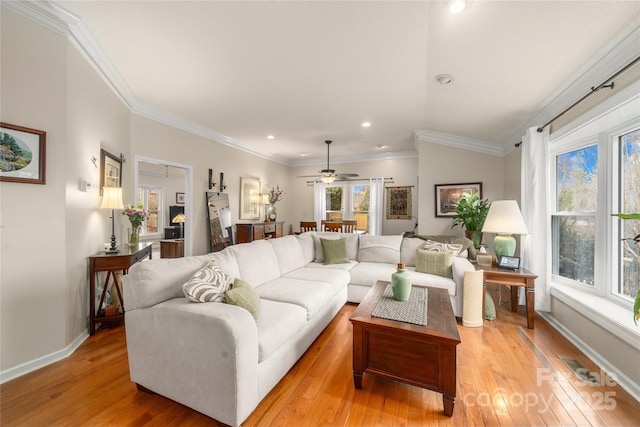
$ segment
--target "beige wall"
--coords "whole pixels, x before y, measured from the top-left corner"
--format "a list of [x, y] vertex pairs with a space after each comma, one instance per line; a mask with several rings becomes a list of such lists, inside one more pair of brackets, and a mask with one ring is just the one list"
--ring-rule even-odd
[[483, 198], [491, 200], [501, 200], [504, 196], [504, 159], [500, 157], [452, 147], [430, 142], [421, 141], [418, 143], [419, 157], [419, 234], [447, 234], [464, 235], [463, 231], [458, 227], [451, 229], [452, 219], [435, 217], [435, 184], [445, 184], [475, 182], [482, 182], [483, 188]]
[[[418, 161], [417, 157], [410, 157], [406, 158], [393, 159], [331, 165], [338, 172], [358, 173], [359, 177], [365, 179], [381, 177], [393, 178], [393, 182], [389, 182], [385, 186], [412, 186], [412, 216], [418, 217], [418, 193], [417, 189]], [[292, 201], [292, 220], [294, 231], [299, 231], [299, 221], [312, 221], [314, 217], [314, 202], [313, 197], [314, 189], [313, 185], [307, 185], [307, 179], [295, 177], [300, 176], [317, 174], [318, 170], [323, 169], [325, 165], [314, 165], [316, 166], [295, 167], [290, 169], [287, 197]], [[412, 231], [416, 220], [387, 220], [383, 215], [383, 234], [389, 235], [394, 234], [401, 234], [406, 231]]]

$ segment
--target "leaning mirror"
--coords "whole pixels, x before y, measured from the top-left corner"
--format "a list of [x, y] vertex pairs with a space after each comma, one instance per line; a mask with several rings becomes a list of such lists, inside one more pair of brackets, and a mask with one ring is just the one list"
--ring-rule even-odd
[[209, 230], [210, 252], [220, 251], [228, 246], [233, 245], [233, 238], [231, 218], [231, 213], [229, 205], [228, 196], [226, 193], [206, 192], [208, 220], [209, 226]]

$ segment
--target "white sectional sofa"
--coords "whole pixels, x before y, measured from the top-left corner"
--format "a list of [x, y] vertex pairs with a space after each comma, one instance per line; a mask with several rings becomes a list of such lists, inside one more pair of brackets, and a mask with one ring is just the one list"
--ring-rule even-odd
[[[184, 258], [151, 260], [135, 264], [123, 279], [127, 344], [131, 379], [142, 388], [150, 390], [190, 407], [228, 425], [239, 426], [303, 354], [347, 301], [359, 303], [377, 280], [389, 280], [398, 262], [405, 262], [415, 283], [445, 288], [449, 291], [455, 315], [461, 317], [463, 273], [474, 268], [465, 257], [455, 257], [452, 264], [453, 278], [415, 272], [416, 249], [426, 241], [418, 238], [311, 232], [303, 234], [231, 246], [220, 252]], [[231, 278], [240, 278], [252, 285], [260, 300], [260, 314], [257, 320], [244, 308], [226, 303], [192, 303], [184, 296], [182, 286], [213, 258]], [[323, 265], [321, 239], [345, 238], [349, 263]]]

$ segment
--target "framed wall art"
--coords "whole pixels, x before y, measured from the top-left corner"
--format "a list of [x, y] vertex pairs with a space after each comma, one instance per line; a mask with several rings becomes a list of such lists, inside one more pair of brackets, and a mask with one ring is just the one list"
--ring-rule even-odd
[[176, 192], [176, 203], [179, 204], [185, 204], [185, 193], [181, 192]]
[[122, 180], [122, 163], [121, 159], [101, 148], [101, 165], [100, 188], [100, 195], [103, 195], [103, 187], [121, 187], [122, 185], [121, 178]]
[[386, 219], [411, 219], [412, 211], [412, 201], [411, 186], [403, 186], [401, 187], [386, 187]]
[[481, 181], [476, 183], [444, 184], [435, 184], [435, 217], [452, 217], [456, 215], [455, 211], [456, 205], [464, 193], [471, 193], [478, 192], [481, 199], [482, 199], [482, 185]]
[[260, 180], [255, 178], [241, 177], [240, 180], [240, 219], [259, 219], [260, 217], [259, 199], [260, 189]]
[[39, 184], [45, 184], [46, 158], [46, 132], [42, 131], [0, 122], [0, 181]]

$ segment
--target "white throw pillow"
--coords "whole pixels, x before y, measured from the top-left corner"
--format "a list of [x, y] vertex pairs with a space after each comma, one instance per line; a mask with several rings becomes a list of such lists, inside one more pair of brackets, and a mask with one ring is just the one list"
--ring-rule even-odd
[[224, 302], [225, 293], [229, 288], [232, 282], [232, 278], [225, 274], [217, 263], [213, 258], [207, 265], [193, 275], [183, 286], [183, 292], [190, 302]]
[[442, 252], [450, 253], [454, 256], [458, 256], [462, 250], [463, 246], [462, 244], [456, 244], [444, 243], [436, 242], [432, 240], [427, 240], [423, 248], [424, 249], [429, 251]]

